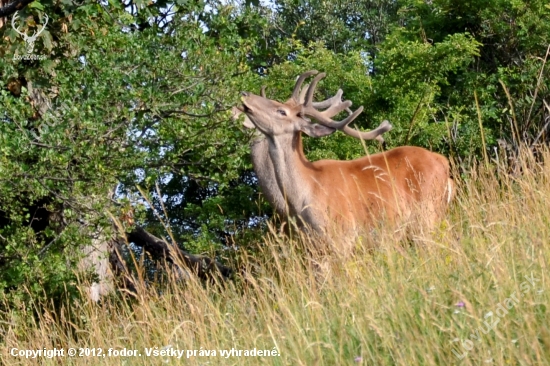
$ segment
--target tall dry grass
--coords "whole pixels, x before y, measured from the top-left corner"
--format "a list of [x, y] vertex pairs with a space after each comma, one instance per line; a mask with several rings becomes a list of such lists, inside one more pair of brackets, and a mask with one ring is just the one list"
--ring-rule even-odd
[[[222, 285], [200, 283], [192, 278], [186, 281], [169, 280], [163, 288], [139, 286], [137, 294], [109, 298], [99, 304], [84, 302], [66, 304], [57, 312], [40, 310], [38, 321], [29, 321], [33, 314], [4, 314], [2, 321], [2, 358], [6, 364], [139, 365], [189, 364], [194, 365], [284, 365], [450, 365], [550, 365], [550, 340], [549, 319], [550, 287], [546, 271], [550, 258], [550, 166], [535, 162], [530, 154], [525, 152], [520, 156], [521, 175], [495, 174], [497, 167], [475, 167], [460, 179], [458, 195], [447, 217], [434, 232], [419, 227], [408, 240], [396, 242], [394, 232], [377, 230], [376, 235], [361, 238], [353, 255], [345, 257], [336, 255], [308, 254], [307, 245], [317, 245], [299, 234], [291, 239], [269, 234], [254, 258], [242, 257], [243, 270], [235, 280]], [[55, 348], [101, 348], [104, 354], [109, 349], [136, 349], [141, 357], [70, 357], [34, 360], [11, 356], [10, 349], [48, 349]], [[169, 345], [178, 350], [197, 350], [197, 355], [178, 360], [174, 357], [146, 357], [144, 348], [168, 349]], [[219, 350], [277, 350], [278, 356], [222, 357]], [[216, 350], [217, 356], [199, 356], [201, 350]], [[543, 160], [550, 163], [550, 153], [543, 153]]]

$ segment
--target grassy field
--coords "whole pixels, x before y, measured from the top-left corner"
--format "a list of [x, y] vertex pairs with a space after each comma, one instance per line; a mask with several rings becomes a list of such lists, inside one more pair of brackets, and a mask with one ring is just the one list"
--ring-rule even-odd
[[[334, 254], [305, 255], [304, 245], [313, 245], [304, 238], [287, 239], [270, 233], [256, 258], [239, 258], [247, 270], [225, 286], [202, 284], [191, 279], [185, 282], [173, 280], [161, 291], [143, 285], [136, 296], [107, 299], [99, 305], [86, 302], [70, 304], [70, 317], [66, 307], [57, 313], [41, 312], [40, 321], [30, 325], [20, 317], [3, 314], [2, 358], [6, 364], [137, 365], [187, 364], [194, 365], [484, 365], [550, 365], [550, 321], [549, 317], [550, 287], [547, 276], [550, 257], [550, 167], [534, 163], [527, 154], [522, 159], [522, 174], [495, 174], [496, 168], [484, 169], [474, 168], [459, 181], [459, 192], [447, 217], [433, 233], [417, 227], [411, 240], [396, 242], [390, 229], [364, 239], [353, 255], [345, 258]], [[65, 357], [32, 359], [10, 355], [13, 350], [56, 348], [64, 348]], [[70, 357], [66, 355], [70, 346], [88, 357]], [[125, 350], [136, 350], [137, 356], [113, 356]], [[183, 352], [178, 360], [175, 349]], [[175, 353], [161, 356], [161, 351]], [[146, 356], [155, 350], [160, 354]]]

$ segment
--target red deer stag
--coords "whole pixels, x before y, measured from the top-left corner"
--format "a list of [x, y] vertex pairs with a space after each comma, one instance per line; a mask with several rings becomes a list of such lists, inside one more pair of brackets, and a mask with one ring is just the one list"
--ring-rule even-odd
[[[380, 135], [392, 128], [386, 120], [374, 131], [362, 132], [351, 129], [348, 125], [362, 112], [362, 106], [352, 113], [349, 109], [351, 102], [341, 100], [341, 90], [333, 97], [317, 104], [312, 101], [315, 88], [324, 73], [317, 75], [304, 95], [300, 92], [303, 81], [318, 71], [308, 71], [298, 78], [291, 98], [285, 104], [266, 98], [262, 89], [261, 96], [243, 92], [241, 109], [247, 116], [244, 124], [253, 124], [265, 137], [252, 144], [252, 154], [254, 167], [265, 195], [279, 213], [299, 218], [299, 223], [321, 234], [330, 227], [347, 232], [371, 226], [381, 219], [396, 221], [410, 216], [416, 210], [420, 210], [424, 219], [432, 223], [439, 218], [450, 201], [454, 185], [451, 178], [448, 160], [440, 155], [418, 147], [404, 147], [350, 161], [323, 160], [309, 163], [303, 152], [301, 136], [302, 132], [314, 137], [326, 136], [338, 130], [356, 138], [367, 139], [381, 139]], [[331, 118], [345, 110], [351, 114], [342, 121], [335, 121]], [[308, 117], [315, 119], [319, 123], [311, 123]]]

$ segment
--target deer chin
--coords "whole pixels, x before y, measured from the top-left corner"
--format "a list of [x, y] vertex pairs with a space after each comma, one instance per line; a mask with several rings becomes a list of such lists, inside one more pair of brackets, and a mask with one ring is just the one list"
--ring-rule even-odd
[[242, 106], [238, 107], [237, 108], [248, 115], [248, 114], [252, 114], [253, 113], [252, 109], [243, 102]]
[[245, 118], [243, 122], [243, 126], [249, 129], [255, 129], [256, 127], [255, 123], [254, 123], [250, 117], [254, 115], [252, 109], [248, 106], [243, 102], [242, 106], [237, 107], [241, 112], [245, 113]]
[[233, 107], [232, 108], [232, 117], [234, 120], [238, 120], [239, 116], [244, 113], [243, 125], [245, 128], [250, 129], [255, 129], [255, 126], [246, 114], [243, 106], [235, 106]]

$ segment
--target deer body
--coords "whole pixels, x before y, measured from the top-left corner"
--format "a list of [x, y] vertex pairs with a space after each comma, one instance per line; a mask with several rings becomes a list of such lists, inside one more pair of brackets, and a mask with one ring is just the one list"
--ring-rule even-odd
[[[285, 210], [291, 216], [300, 218], [301, 223], [320, 233], [331, 224], [346, 231], [354, 231], [374, 226], [381, 218], [392, 222], [409, 217], [415, 209], [421, 210], [425, 220], [434, 223], [448, 204], [453, 187], [449, 180], [449, 165], [447, 159], [440, 155], [418, 147], [403, 147], [349, 161], [325, 160], [310, 163], [303, 154], [301, 136], [298, 132], [293, 138], [292, 149], [283, 149], [282, 153], [270, 145], [269, 152], [270, 159], [278, 169], [274, 169], [275, 180], [278, 187], [262, 187], [268, 199], [275, 204], [277, 211]], [[259, 173], [260, 182], [273, 182], [273, 177]], [[278, 146], [289, 146], [283, 143]]]
[[[246, 122], [259, 130], [266, 138], [254, 141], [252, 148], [252, 159], [262, 190], [277, 212], [299, 218], [299, 223], [321, 233], [333, 228], [348, 232], [370, 227], [382, 219], [397, 222], [408, 217], [414, 212], [420, 212], [428, 222], [433, 222], [441, 216], [450, 200], [454, 186], [451, 178], [448, 160], [442, 156], [419, 147], [403, 147], [349, 161], [325, 160], [309, 162], [302, 151], [302, 132], [314, 137], [325, 136], [339, 129], [352, 136], [369, 139], [377, 138], [392, 127], [386, 122], [375, 130], [368, 133], [351, 130], [347, 125], [361, 112], [362, 108], [353, 113], [348, 109], [352, 102], [341, 102], [341, 90], [331, 99], [318, 103], [312, 103], [313, 89], [323, 74], [317, 77], [309, 87], [303, 104], [297, 95], [304, 78], [316, 72], [302, 74], [297, 83], [291, 100], [283, 104], [254, 94], [243, 93], [243, 110], [248, 118]], [[330, 118], [346, 108], [351, 115], [342, 122], [334, 122]], [[322, 124], [312, 124], [308, 117], [313, 117]], [[322, 112], [315, 109], [316, 105], [327, 109]]]

